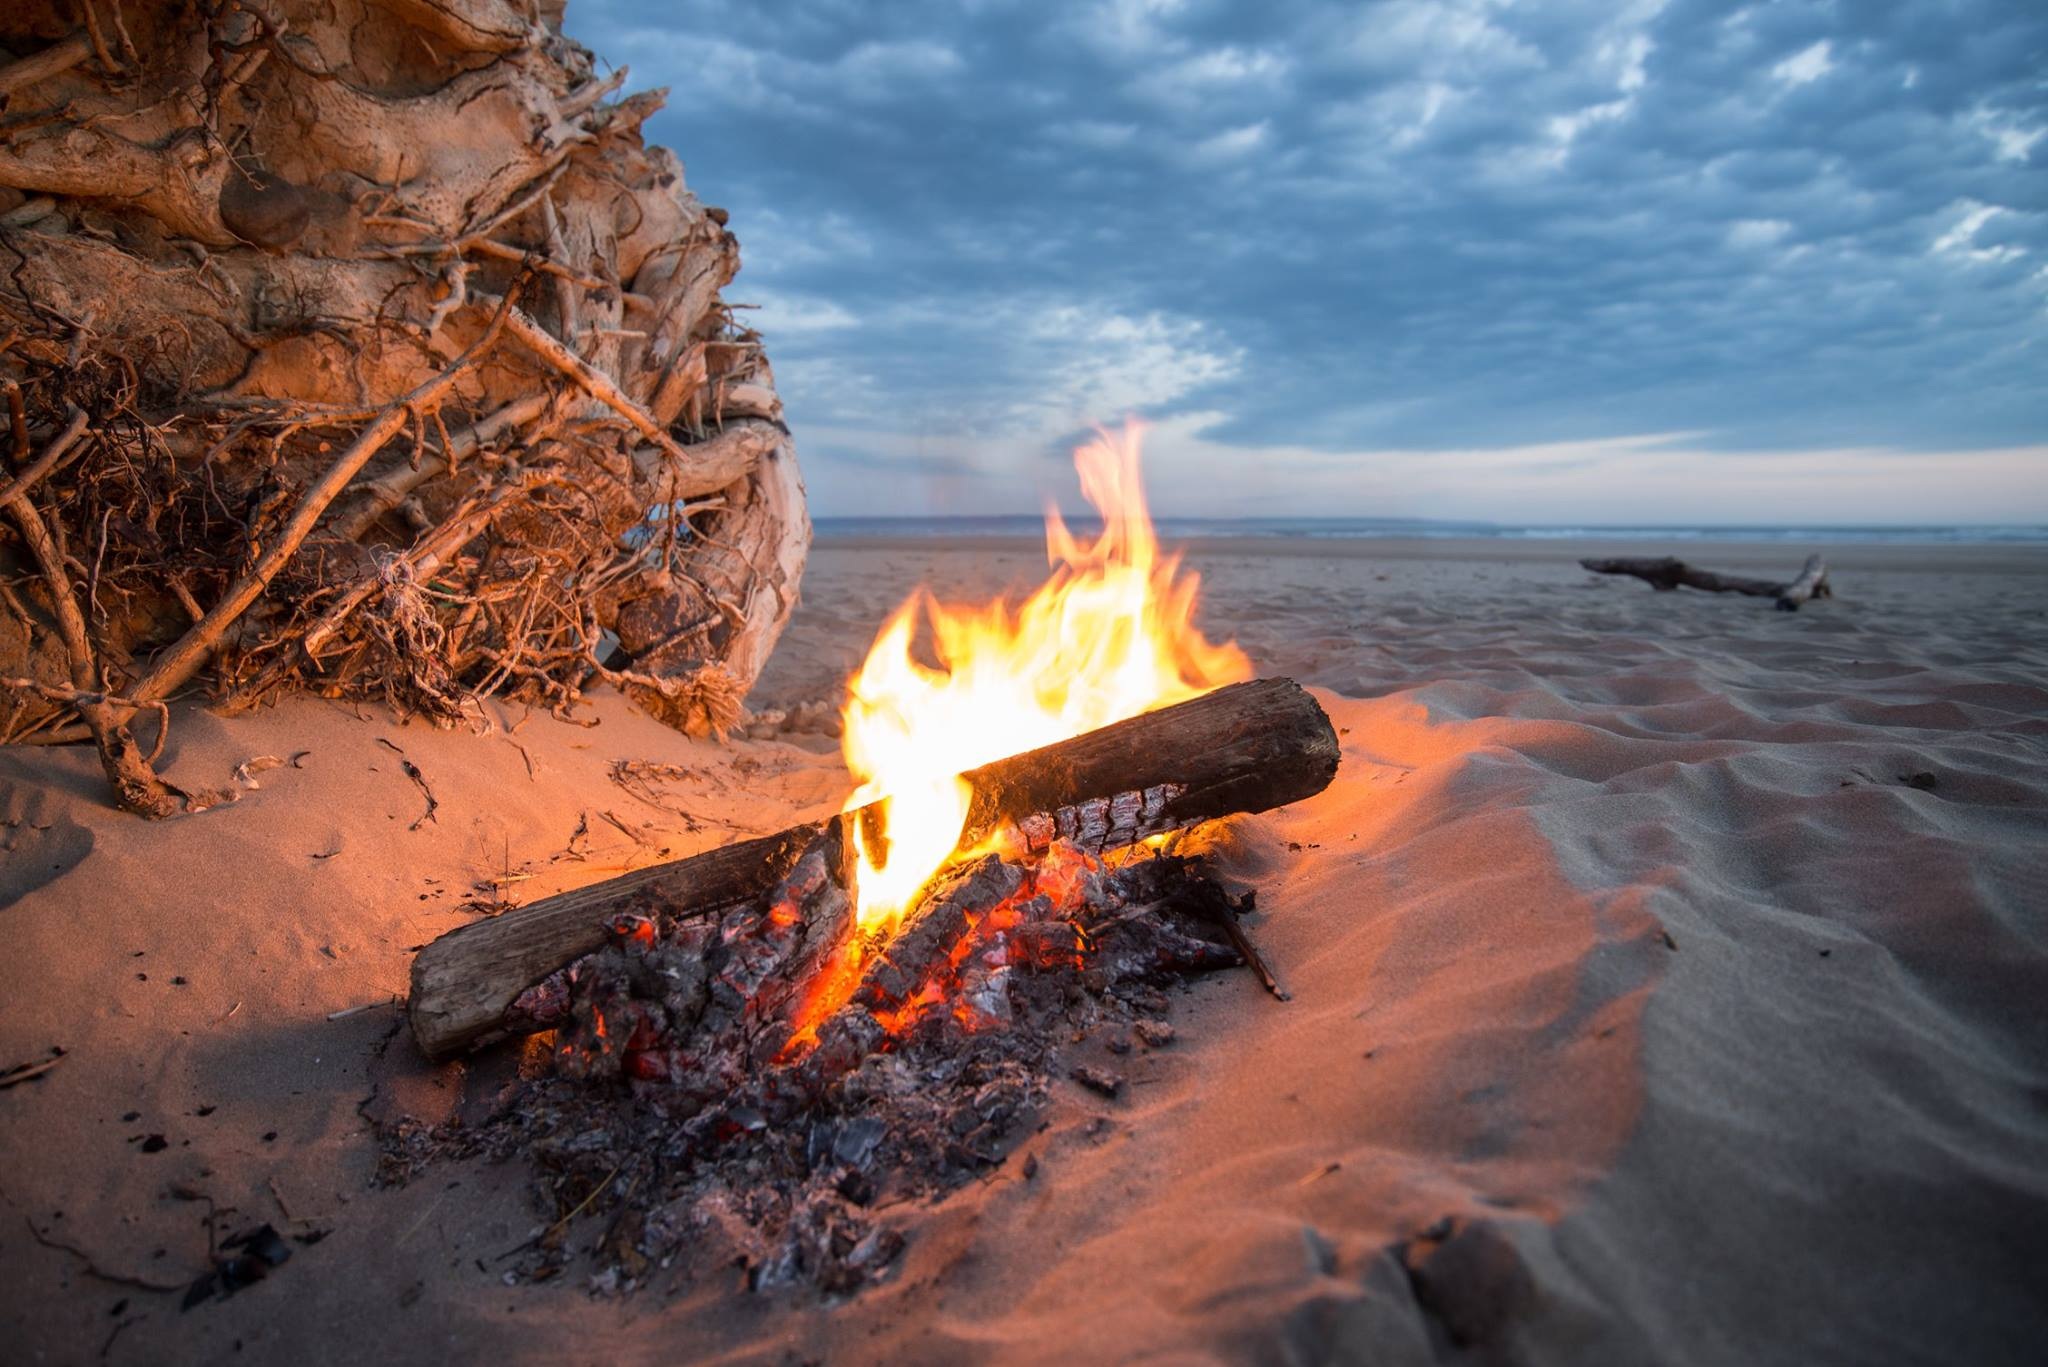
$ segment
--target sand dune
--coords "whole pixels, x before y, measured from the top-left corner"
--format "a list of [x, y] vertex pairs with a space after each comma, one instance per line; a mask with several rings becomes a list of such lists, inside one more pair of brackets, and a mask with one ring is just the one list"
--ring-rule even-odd
[[[1222, 836], [1233, 873], [1259, 889], [1255, 932], [1295, 995], [1281, 1005], [1241, 973], [1204, 980], [1176, 1006], [1179, 1039], [1135, 1063], [1122, 1099], [1063, 1093], [1051, 1125], [988, 1182], [904, 1217], [912, 1238], [896, 1277], [843, 1306], [747, 1294], [733, 1276], [596, 1300], [575, 1285], [502, 1286], [496, 1260], [534, 1226], [516, 1166], [461, 1165], [397, 1190], [375, 1188], [371, 1123], [465, 1105], [463, 1069], [428, 1070], [396, 1032], [409, 948], [474, 914], [464, 903], [535, 896], [835, 808], [846, 779], [822, 741], [692, 744], [607, 701], [594, 728], [500, 709], [486, 735], [448, 734], [305, 700], [229, 723], [186, 708], [173, 728], [172, 777], [242, 792], [235, 804], [156, 828], [108, 813], [82, 754], [0, 751], [0, 1066], [68, 1049], [46, 1077], [0, 1093], [0, 1328], [25, 1360], [164, 1361], [455, 1361], [1131, 1359], [1736, 1363], [2037, 1361], [2048, 1321], [2048, 644], [2048, 555], [2026, 549], [1876, 547], [1831, 550], [1840, 597], [1802, 612], [1585, 576], [1567, 547], [1468, 543], [1217, 544], [1196, 548], [1211, 633], [1236, 635], [1262, 671], [1311, 683], [1343, 734], [1344, 766], [1330, 791]], [[967, 597], [1039, 575], [1034, 547], [913, 543], [820, 547], [799, 616], [758, 691], [762, 706], [828, 696], [885, 612], [920, 578]], [[180, 1314], [176, 1298], [93, 1274], [177, 1284], [204, 1264], [208, 1199], [222, 1231], [258, 1220], [325, 1235], [258, 1287]], [[1797, 561], [1782, 548], [1717, 548], [1699, 558], [1734, 570]], [[304, 751], [303, 759], [234, 780], [239, 763]], [[615, 762], [672, 766], [636, 779]]]

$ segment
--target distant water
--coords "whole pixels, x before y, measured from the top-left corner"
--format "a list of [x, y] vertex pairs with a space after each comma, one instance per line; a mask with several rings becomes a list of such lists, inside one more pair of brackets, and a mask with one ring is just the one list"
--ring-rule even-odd
[[[1160, 518], [1157, 524], [1163, 540], [1180, 541], [1210, 537], [1267, 537], [1312, 539], [1449, 538], [1494, 538], [1508, 540], [1627, 540], [1693, 542], [1992, 544], [2048, 543], [2048, 526], [1638, 526], [1634, 525], [1530, 526], [1476, 522], [1375, 518], [1274, 518], [1228, 519]], [[1039, 537], [1044, 529], [1039, 516], [980, 516], [976, 517], [817, 517], [813, 522], [821, 537]], [[1099, 524], [1076, 518], [1069, 523], [1077, 531], [1099, 529]]]

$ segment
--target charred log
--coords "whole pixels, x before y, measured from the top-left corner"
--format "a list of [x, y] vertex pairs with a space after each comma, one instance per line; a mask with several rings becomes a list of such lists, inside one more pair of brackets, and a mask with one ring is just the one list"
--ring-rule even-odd
[[[1292, 680], [1270, 679], [1241, 684], [968, 772], [974, 795], [961, 849], [989, 840], [1024, 857], [1042, 855], [1059, 842], [1095, 854], [1223, 815], [1263, 811], [1316, 794], [1333, 779], [1339, 758], [1336, 737], [1321, 707]], [[424, 948], [414, 960], [408, 1013], [415, 1040], [428, 1057], [443, 1057], [509, 1034], [541, 1028], [528, 993], [567, 965], [604, 947], [620, 915], [708, 923], [757, 903], [810, 857], [844, 881], [846, 822], [877, 819], [870, 808], [582, 888], [449, 932]]]

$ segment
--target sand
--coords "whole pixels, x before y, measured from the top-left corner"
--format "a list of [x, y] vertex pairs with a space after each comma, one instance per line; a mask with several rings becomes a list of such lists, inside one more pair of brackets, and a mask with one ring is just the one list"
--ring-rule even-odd
[[[0, 1067], [67, 1050], [45, 1077], [0, 1092], [0, 1333], [14, 1362], [508, 1362], [1214, 1360], [1748, 1363], [2038, 1361], [2048, 1315], [2048, 551], [2023, 547], [1832, 547], [1838, 598], [1801, 611], [1584, 575], [1572, 556], [1671, 550], [1526, 542], [1212, 542], [1193, 547], [1211, 632], [1236, 635], [1261, 670], [1309, 683], [1342, 732], [1343, 769], [1324, 795], [1232, 829], [1231, 871], [1260, 890], [1254, 930], [1295, 996], [1278, 1004], [1242, 972], [1208, 978], [1176, 1001], [1177, 1042], [1135, 1063], [1121, 1099], [1062, 1089], [1052, 1124], [988, 1181], [902, 1217], [912, 1240], [894, 1277], [843, 1306], [744, 1292], [738, 1272], [609, 1300], [571, 1284], [505, 1287], [498, 1260], [536, 1225], [518, 1165], [452, 1164], [400, 1190], [375, 1187], [373, 1122], [474, 1106], [463, 1068], [424, 1065], [398, 1027], [409, 950], [498, 899], [523, 900], [835, 809], [847, 783], [828, 740], [691, 743], [604, 699], [578, 725], [502, 707], [473, 735], [305, 699], [233, 722], [179, 708], [168, 755], [175, 780], [241, 792], [236, 803], [156, 827], [107, 811], [92, 762], [81, 752], [0, 751]], [[1035, 579], [1043, 553], [1029, 544], [908, 541], [821, 544], [798, 616], [756, 694], [761, 707], [829, 697], [887, 610], [920, 578], [964, 597]], [[181, 1313], [173, 1286], [205, 1267], [208, 1215], [222, 1234], [258, 1222], [321, 1237], [257, 1287]], [[1802, 547], [1689, 546], [1681, 552], [1724, 569], [1793, 568]], [[619, 760], [676, 766], [630, 788], [611, 776]]]

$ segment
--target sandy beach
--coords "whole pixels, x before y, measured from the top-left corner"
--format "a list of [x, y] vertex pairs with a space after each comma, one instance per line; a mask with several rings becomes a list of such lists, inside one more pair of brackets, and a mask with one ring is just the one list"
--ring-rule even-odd
[[[0, 1334], [19, 1363], [1307, 1361], [1584, 1363], [2036, 1362], [2048, 1327], [2048, 546], [1831, 546], [1835, 598], [1801, 611], [1585, 574], [1578, 555], [1674, 553], [1718, 569], [1792, 572], [1802, 547], [1474, 541], [1210, 541], [1190, 547], [1210, 636], [1236, 638], [1259, 671], [1309, 685], [1340, 731], [1343, 767], [1320, 797], [1230, 825], [1228, 871], [1259, 894], [1251, 928], [1294, 996], [1278, 1003], [1241, 971], [1204, 978], [1176, 1001], [1173, 1045], [1134, 1056], [1117, 1099], [1063, 1083], [1050, 1123], [986, 1181], [897, 1216], [909, 1242], [889, 1279], [843, 1303], [748, 1292], [739, 1270], [603, 1297], [573, 1278], [508, 1287], [501, 1260], [537, 1228], [520, 1163], [438, 1165], [404, 1187], [378, 1185], [376, 1127], [478, 1113], [496, 1086], [488, 1063], [431, 1067], [412, 1050], [400, 1005], [413, 948], [481, 913], [837, 810], [850, 785], [828, 736], [691, 742], [607, 696], [571, 722], [496, 703], [475, 733], [304, 698], [234, 721], [180, 705], [166, 752], [168, 777], [236, 800], [159, 825], [112, 812], [89, 750], [0, 750], [0, 1068], [62, 1055], [42, 1076], [0, 1091]], [[751, 699], [757, 709], [832, 699], [884, 616], [920, 581], [958, 599], [1034, 584], [1045, 566], [1038, 543], [912, 539], [820, 542], [799, 610]], [[292, 1241], [292, 1259], [252, 1288], [180, 1310], [215, 1238], [266, 1221]]]

